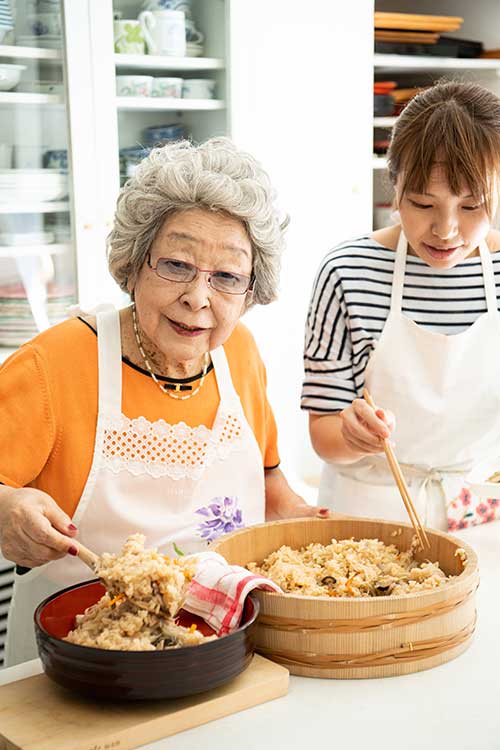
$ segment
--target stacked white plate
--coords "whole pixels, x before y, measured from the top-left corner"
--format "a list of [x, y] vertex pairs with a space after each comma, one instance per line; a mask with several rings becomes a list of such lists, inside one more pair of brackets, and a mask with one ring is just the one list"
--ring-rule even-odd
[[[38, 332], [24, 287], [20, 284], [0, 286], [0, 346], [14, 347], [19, 346], [35, 336]], [[48, 284], [47, 313], [50, 323], [54, 324], [68, 318], [67, 307], [75, 302], [74, 291], [71, 287], [55, 284]]]
[[56, 169], [0, 169], [0, 203], [11, 202], [19, 203], [28, 202], [42, 202], [62, 199], [68, 194], [68, 182], [67, 175]]
[[0, 245], [5, 246], [39, 246], [53, 243], [55, 239], [55, 232], [31, 232], [9, 233], [0, 233]]

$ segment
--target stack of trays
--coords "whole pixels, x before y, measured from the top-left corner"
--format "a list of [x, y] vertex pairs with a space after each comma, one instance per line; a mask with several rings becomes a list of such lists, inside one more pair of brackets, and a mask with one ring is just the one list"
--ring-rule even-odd
[[[0, 346], [12, 347], [19, 346], [38, 334], [38, 332], [24, 287], [20, 284], [0, 286]], [[47, 302], [47, 312], [50, 323], [55, 324], [67, 318], [67, 307], [75, 302], [74, 291], [71, 287], [66, 287], [59, 285], [53, 284], [48, 287]]]

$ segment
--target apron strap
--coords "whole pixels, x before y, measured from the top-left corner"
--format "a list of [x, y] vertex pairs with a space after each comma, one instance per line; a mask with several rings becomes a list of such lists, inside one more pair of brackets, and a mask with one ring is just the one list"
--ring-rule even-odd
[[98, 312], [96, 316], [98, 339], [98, 361], [99, 395], [98, 414], [108, 416], [119, 416], [121, 412], [122, 390], [122, 369], [120, 323], [118, 310], [114, 309]]
[[391, 306], [390, 313], [401, 313], [405, 270], [407, 253], [407, 241], [402, 226], [401, 228], [396, 253], [392, 286], [391, 297]]
[[210, 353], [214, 367], [221, 403], [239, 402], [239, 397], [234, 387], [226, 355], [223, 346], [220, 346]]
[[498, 310], [496, 290], [494, 270], [490, 251], [484, 239], [479, 246], [485, 290], [488, 313], [498, 315]]

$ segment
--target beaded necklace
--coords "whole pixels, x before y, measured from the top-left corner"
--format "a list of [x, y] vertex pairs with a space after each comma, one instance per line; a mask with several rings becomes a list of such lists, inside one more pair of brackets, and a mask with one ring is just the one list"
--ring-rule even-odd
[[149, 373], [154, 381], [163, 393], [176, 400], [186, 400], [196, 395], [200, 390], [203, 385], [208, 369], [210, 362], [209, 352], [205, 352], [202, 374], [199, 385], [192, 391], [189, 394], [181, 396], [175, 395], [165, 386], [158, 380], [151, 366], [143, 348], [138, 329], [134, 304], [132, 307], [132, 313], [134, 333], [137, 345], [145, 365]]

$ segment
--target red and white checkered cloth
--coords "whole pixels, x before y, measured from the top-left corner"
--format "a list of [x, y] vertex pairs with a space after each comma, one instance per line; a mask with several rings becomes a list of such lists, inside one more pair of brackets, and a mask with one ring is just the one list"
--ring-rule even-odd
[[271, 580], [251, 573], [246, 569], [237, 565], [229, 565], [222, 556], [214, 552], [204, 552], [193, 556], [199, 560], [197, 571], [190, 585], [183, 605], [183, 609], [201, 617], [211, 626], [218, 636], [224, 635], [232, 632], [239, 627], [246, 596], [255, 588], [282, 593], [282, 589]]

